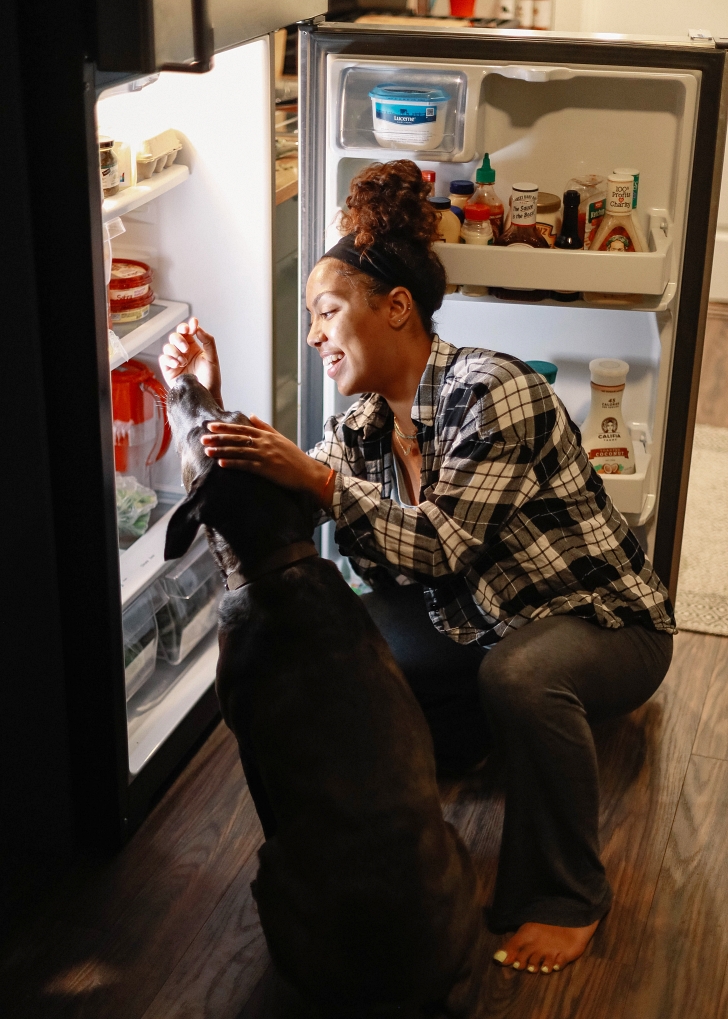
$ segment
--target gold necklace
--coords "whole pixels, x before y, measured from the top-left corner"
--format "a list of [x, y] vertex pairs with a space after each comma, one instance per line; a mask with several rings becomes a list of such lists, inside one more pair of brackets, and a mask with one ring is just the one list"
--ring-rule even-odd
[[[394, 417], [394, 426], [396, 434], [398, 438], [401, 449], [404, 456], [408, 456], [411, 452], [413, 446], [417, 438], [417, 433], [409, 434], [402, 432], [398, 425], [396, 417]], [[405, 449], [404, 440], [409, 440], [409, 445]]]

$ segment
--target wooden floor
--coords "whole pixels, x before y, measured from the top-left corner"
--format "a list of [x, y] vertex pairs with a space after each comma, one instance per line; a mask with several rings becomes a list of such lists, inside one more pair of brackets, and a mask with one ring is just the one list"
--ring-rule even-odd
[[[652, 700], [630, 717], [598, 727], [596, 736], [601, 768], [603, 856], [616, 900], [584, 958], [558, 975], [532, 976], [486, 963], [477, 1017], [487, 1019], [728, 1019], [728, 638], [685, 633], [677, 637], [674, 661], [666, 681]], [[13, 1019], [296, 1019], [305, 1013], [290, 1001], [272, 971], [249, 888], [262, 836], [229, 732], [220, 725], [124, 850], [113, 861], [83, 862], [14, 938], [0, 966], [0, 1015]], [[464, 833], [486, 887], [493, 885], [503, 809], [494, 766], [476, 781], [442, 785], [444, 813]], [[728, 427], [728, 320], [714, 319], [708, 333], [700, 420]]]

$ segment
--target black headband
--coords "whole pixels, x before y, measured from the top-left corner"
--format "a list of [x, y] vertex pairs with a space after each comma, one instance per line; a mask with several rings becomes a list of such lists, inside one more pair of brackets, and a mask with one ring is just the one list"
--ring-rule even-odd
[[428, 292], [420, 273], [389, 245], [375, 243], [363, 251], [355, 246], [355, 234], [347, 234], [324, 254], [324, 258], [330, 257], [339, 260], [368, 275], [393, 287], [404, 286], [410, 291], [414, 300], [426, 310], [432, 309], [432, 294]]

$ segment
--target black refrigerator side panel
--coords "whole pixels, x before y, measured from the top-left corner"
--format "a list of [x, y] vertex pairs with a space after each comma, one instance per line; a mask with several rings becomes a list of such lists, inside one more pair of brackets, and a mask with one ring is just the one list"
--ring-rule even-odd
[[0, 35], [6, 42], [0, 69], [0, 128], [4, 165], [14, 165], [13, 201], [4, 203], [0, 280], [5, 356], [4, 388], [0, 403], [3, 435], [0, 469], [3, 491], [4, 523], [0, 539], [0, 646], [2, 650], [2, 680], [0, 684], [0, 717], [3, 721], [0, 748], [0, 938], [43, 888], [42, 879], [70, 857], [73, 844], [63, 663], [60, 644], [59, 603], [55, 557], [51, 495], [33, 255], [29, 231], [28, 154], [25, 147], [19, 87], [19, 63], [14, 5], [0, 7]]
[[726, 103], [728, 99], [728, 70], [723, 59], [718, 59], [703, 68], [683, 267], [683, 271], [665, 442], [665, 457], [656, 530], [654, 560], [657, 571], [669, 589], [673, 602], [676, 596], [702, 358], [726, 134]]
[[[37, 311], [48, 440], [50, 487], [55, 525], [55, 566], [58, 582], [71, 765], [70, 772], [78, 830], [85, 842], [117, 843], [123, 830], [127, 795], [126, 725], [116, 530], [113, 453], [100, 215], [101, 199], [89, 65], [85, 65], [84, 8], [80, 0], [56, 5], [18, 3], [17, 12], [25, 143], [30, 159], [30, 215], [37, 293]], [[50, 643], [53, 636], [41, 627], [36, 642]]]

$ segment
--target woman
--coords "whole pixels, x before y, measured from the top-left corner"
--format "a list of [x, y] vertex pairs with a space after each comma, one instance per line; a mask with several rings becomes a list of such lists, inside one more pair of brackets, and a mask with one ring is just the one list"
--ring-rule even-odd
[[[494, 899], [489, 915], [491, 930], [512, 933], [494, 958], [517, 969], [549, 973], [580, 957], [611, 902], [611, 893], [599, 856], [597, 763], [589, 722], [636, 709], [653, 694], [669, 669], [675, 625], [667, 593], [588, 461], [578, 431], [549, 385], [517, 358], [478, 348], [456, 349], [434, 335], [432, 318], [445, 292], [445, 271], [431, 248], [438, 226], [418, 167], [407, 160], [369, 167], [354, 179], [342, 224], [348, 234], [317, 263], [306, 285], [311, 327], [308, 338], [342, 395], [366, 394], [326, 425], [324, 439], [307, 455], [258, 418], [250, 427], [211, 423], [206, 452], [224, 467], [254, 471], [283, 485], [310, 491], [335, 525], [338, 546], [375, 590], [365, 598], [429, 719], [439, 764], [474, 764], [486, 751], [489, 728], [506, 760], [505, 820]], [[214, 341], [194, 320], [171, 337], [160, 360], [167, 381], [192, 370], [219, 400], [220, 380]]]

